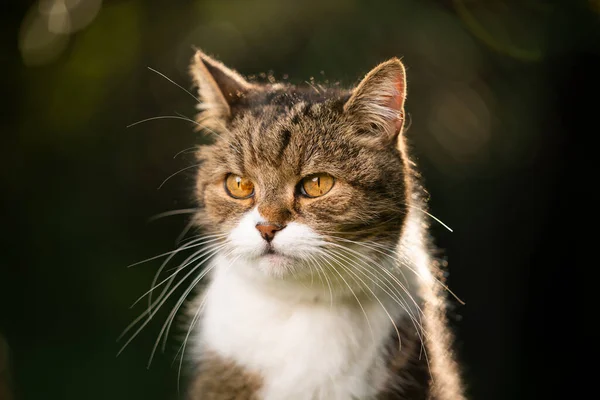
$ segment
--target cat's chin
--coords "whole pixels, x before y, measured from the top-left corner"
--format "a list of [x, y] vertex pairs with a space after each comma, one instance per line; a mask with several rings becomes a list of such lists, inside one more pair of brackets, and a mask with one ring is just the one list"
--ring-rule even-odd
[[267, 282], [273, 279], [278, 280], [285, 280], [290, 277], [297, 277], [303, 274], [304, 269], [309, 270], [299, 258], [286, 254], [282, 251], [276, 250], [270, 247], [267, 247], [261, 250], [259, 254], [253, 254], [242, 258], [246, 260], [240, 265], [241, 271], [245, 271], [248, 277], [253, 277], [262, 280], [266, 278]]
[[279, 266], [283, 267], [290, 264], [292, 260], [292, 258], [283, 254], [279, 252], [269, 251], [262, 254], [254, 259], [254, 262], [261, 265], [267, 265], [275, 267]]
[[283, 279], [291, 274], [298, 262], [295, 258], [283, 254], [280, 252], [270, 251], [256, 258], [256, 265], [262, 273], [274, 278]]

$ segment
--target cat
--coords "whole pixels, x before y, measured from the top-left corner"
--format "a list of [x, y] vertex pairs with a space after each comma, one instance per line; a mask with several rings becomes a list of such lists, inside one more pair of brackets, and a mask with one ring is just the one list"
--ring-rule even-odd
[[260, 400], [292, 400], [409, 399], [461, 400], [466, 398], [453, 348], [453, 337], [447, 325], [444, 287], [439, 261], [432, 257], [425, 218], [426, 210], [415, 164], [409, 158], [404, 131], [407, 76], [403, 64], [395, 57], [374, 67], [351, 91], [332, 86], [252, 82], [198, 49], [189, 69], [199, 97], [197, 121], [199, 128], [215, 139], [197, 150], [198, 168], [195, 188], [198, 210], [193, 219], [206, 235], [194, 243], [207, 245], [208, 267], [200, 274], [207, 280], [190, 302], [185, 357], [192, 366], [186, 397], [191, 400], [253, 399]]

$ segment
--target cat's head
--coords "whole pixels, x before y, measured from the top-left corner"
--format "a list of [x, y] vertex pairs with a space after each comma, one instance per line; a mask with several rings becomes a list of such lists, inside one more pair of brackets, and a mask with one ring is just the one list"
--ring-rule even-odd
[[245, 265], [270, 278], [283, 279], [325, 274], [335, 279], [340, 268], [363, 265], [366, 256], [380, 261], [388, 251], [395, 249], [407, 214], [408, 190], [408, 170], [401, 136], [404, 120], [403, 106], [406, 94], [405, 69], [396, 57], [377, 66], [353, 89], [326, 88], [316, 84], [299, 87], [280, 83], [264, 84], [251, 83], [219, 62], [198, 51], [192, 61], [191, 72], [200, 97], [198, 122], [214, 139], [214, 143], [199, 148], [200, 166], [197, 177], [197, 196], [200, 208], [197, 218], [204, 231], [223, 236], [225, 245], [220, 252], [229, 259], [245, 260]]

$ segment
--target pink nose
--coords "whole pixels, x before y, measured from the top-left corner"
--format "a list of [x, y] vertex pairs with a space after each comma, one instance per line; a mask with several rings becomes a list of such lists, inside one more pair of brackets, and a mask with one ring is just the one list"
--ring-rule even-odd
[[283, 229], [286, 226], [284, 226], [277, 224], [270, 224], [268, 223], [264, 224], [260, 224], [260, 223], [256, 225], [256, 228], [260, 233], [264, 240], [268, 242], [272, 241], [276, 233], [277, 232]]

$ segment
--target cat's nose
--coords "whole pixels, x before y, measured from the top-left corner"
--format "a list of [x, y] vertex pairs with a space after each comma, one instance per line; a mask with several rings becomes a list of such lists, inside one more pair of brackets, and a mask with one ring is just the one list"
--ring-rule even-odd
[[283, 229], [285, 226], [280, 224], [264, 223], [260, 223], [256, 225], [256, 228], [259, 232], [265, 241], [266, 239], [267, 243], [272, 241], [276, 233], [277, 232]]

